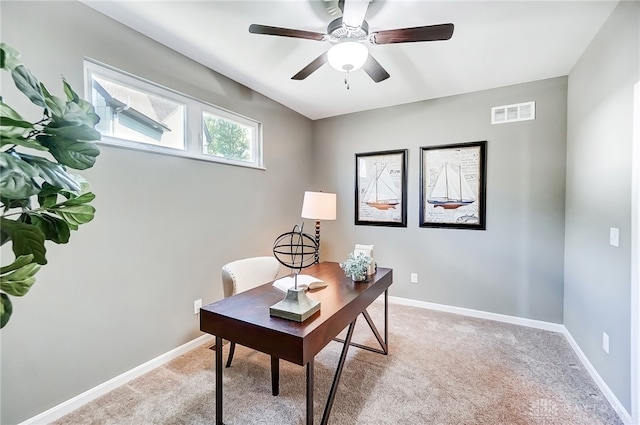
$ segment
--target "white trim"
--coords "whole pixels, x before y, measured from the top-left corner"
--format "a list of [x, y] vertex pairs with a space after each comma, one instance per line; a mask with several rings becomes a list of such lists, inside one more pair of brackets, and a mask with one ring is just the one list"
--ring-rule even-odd
[[[562, 333], [587, 370], [625, 425], [638, 425], [638, 422], [632, 422], [631, 416], [620, 402], [589, 361], [564, 325], [560, 324], [458, 307], [397, 297], [388, 296], [389, 303], [410, 306], [502, 322]], [[85, 404], [106, 393], [164, 364], [213, 339], [212, 335], [203, 335], [151, 360], [50, 409], [23, 422], [18, 425], [33, 425], [52, 422], [79, 408]], [[378, 300], [382, 302], [382, 295]]]
[[206, 334], [199, 337], [132, 369], [74, 397], [46, 411], [26, 420], [18, 425], [33, 425], [46, 423], [50, 423], [79, 408], [89, 402], [164, 364], [204, 344], [213, 339], [211, 335]]
[[266, 167], [262, 166], [252, 165], [247, 162], [237, 161], [230, 159], [203, 154], [198, 154], [168, 147], [159, 146], [120, 139], [113, 137], [102, 135], [101, 140], [96, 142], [98, 144], [112, 147], [120, 149], [126, 149], [138, 151], [143, 151], [147, 153], [165, 155], [203, 161], [211, 162], [260, 170], [266, 170]]
[[457, 314], [473, 317], [497, 321], [539, 329], [562, 333], [592, 378], [605, 396], [612, 407], [623, 421], [625, 425], [639, 425], [637, 421], [633, 422], [630, 415], [609, 387], [601, 377], [585, 355], [564, 325], [560, 324], [523, 318], [512, 316], [476, 310], [434, 303], [389, 296], [389, 302], [397, 304], [422, 308]]
[[568, 330], [565, 328], [563, 333], [576, 354], [593, 379], [607, 399], [612, 407], [616, 412], [625, 425], [633, 425], [631, 417], [622, 404], [617, 398], [613, 392], [602, 378], [583, 352]]
[[477, 310], [440, 304], [390, 296], [388, 300], [397, 304], [418, 307], [457, 314], [473, 317], [503, 322], [556, 332], [565, 332], [565, 327], [561, 324], [529, 319]]
[[640, 81], [634, 85], [633, 130], [632, 153], [632, 179], [631, 210], [631, 329], [631, 410], [634, 423], [640, 425]]

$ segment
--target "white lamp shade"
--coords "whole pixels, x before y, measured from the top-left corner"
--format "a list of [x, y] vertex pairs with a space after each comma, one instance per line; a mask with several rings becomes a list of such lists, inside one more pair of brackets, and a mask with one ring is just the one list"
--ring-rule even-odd
[[335, 69], [342, 72], [351, 72], [360, 69], [365, 63], [368, 57], [368, 50], [366, 46], [360, 42], [350, 41], [344, 41], [332, 46], [327, 53], [327, 58], [330, 65]]
[[336, 193], [315, 192], [305, 191], [301, 216], [303, 218], [318, 220], [336, 220]]

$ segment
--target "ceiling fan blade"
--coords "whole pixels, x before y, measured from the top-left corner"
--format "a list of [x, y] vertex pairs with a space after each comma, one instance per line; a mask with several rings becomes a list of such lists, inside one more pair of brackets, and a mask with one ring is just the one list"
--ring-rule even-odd
[[367, 9], [369, 4], [369, 0], [341, 0], [340, 3], [342, 4], [343, 16], [342, 20], [343, 24], [353, 28], [357, 28], [361, 26], [364, 20]]
[[293, 80], [302, 80], [308, 77], [312, 73], [318, 69], [327, 62], [327, 52], [324, 52], [318, 57], [314, 60], [292, 77]]
[[370, 41], [374, 44], [386, 44], [428, 41], [447, 40], [452, 37], [454, 29], [454, 24], [450, 23], [444, 24], [426, 26], [391, 30], [384, 30], [370, 34]]
[[363, 66], [364, 71], [371, 77], [373, 81], [377, 83], [385, 80], [390, 77], [390, 74], [375, 60], [370, 53], [367, 60]]
[[249, 27], [249, 32], [254, 34], [258, 34], [278, 36], [307, 39], [321, 41], [325, 38], [325, 34], [307, 31], [277, 27], [261, 25], [257, 24], [251, 24]]

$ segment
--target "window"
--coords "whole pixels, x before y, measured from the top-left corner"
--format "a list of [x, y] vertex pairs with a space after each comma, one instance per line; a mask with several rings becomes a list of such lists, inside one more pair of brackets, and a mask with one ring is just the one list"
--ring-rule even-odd
[[256, 144], [251, 141], [255, 139], [255, 132], [253, 127], [249, 124], [221, 116], [221, 114], [215, 114], [207, 112], [203, 112], [202, 116], [203, 124], [203, 143], [202, 152], [205, 154], [235, 160], [254, 162], [259, 153], [256, 148]]
[[261, 134], [261, 124], [256, 121], [206, 103], [132, 75], [93, 61], [85, 60], [85, 77], [86, 93], [101, 119], [96, 128], [103, 135], [101, 143], [204, 160], [258, 168], [263, 168]]
[[173, 101], [166, 98], [141, 91], [109, 79], [94, 74], [92, 80], [91, 101], [101, 119], [97, 127], [98, 131], [103, 135], [137, 142], [169, 147], [176, 149], [185, 149], [185, 105]]

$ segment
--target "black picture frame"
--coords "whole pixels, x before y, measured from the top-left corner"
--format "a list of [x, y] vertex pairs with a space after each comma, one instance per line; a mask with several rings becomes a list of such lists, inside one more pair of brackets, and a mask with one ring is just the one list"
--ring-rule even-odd
[[362, 225], [402, 227], [407, 227], [407, 159], [408, 153], [407, 149], [401, 149], [355, 154], [355, 225]]
[[420, 227], [480, 230], [486, 230], [486, 158], [487, 140], [464, 143], [424, 147], [420, 147], [420, 205], [419, 222]]

